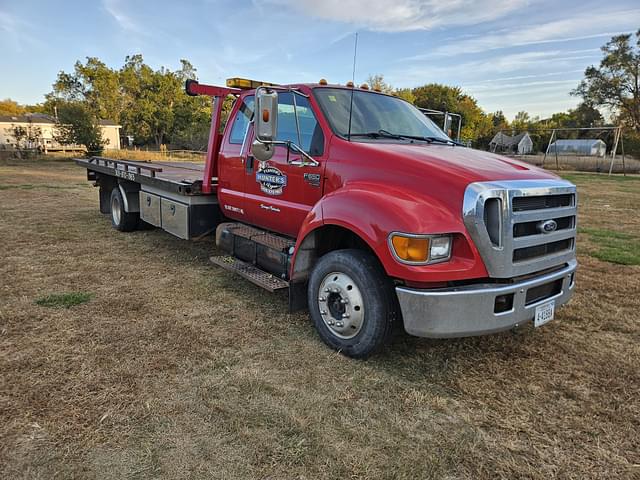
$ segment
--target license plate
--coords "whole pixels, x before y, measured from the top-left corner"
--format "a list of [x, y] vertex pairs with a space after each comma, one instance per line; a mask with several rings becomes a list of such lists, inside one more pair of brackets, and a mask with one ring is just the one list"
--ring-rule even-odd
[[535, 309], [534, 326], [539, 327], [551, 321], [554, 317], [555, 301], [551, 301], [538, 306]]

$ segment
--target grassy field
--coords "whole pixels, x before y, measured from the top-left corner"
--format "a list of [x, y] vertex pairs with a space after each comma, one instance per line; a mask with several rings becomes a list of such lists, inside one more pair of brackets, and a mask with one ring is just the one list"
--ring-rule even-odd
[[[611, 160], [610, 156], [602, 157], [571, 155], [559, 155], [557, 162], [555, 155], [549, 154], [545, 159], [544, 154], [539, 153], [534, 155], [508, 155], [515, 158], [537, 166], [544, 166], [546, 168], [568, 171], [599, 172], [608, 173], [611, 166]], [[627, 155], [623, 163], [622, 157], [619, 152], [614, 162], [612, 170], [615, 173], [640, 174], [640, 160]]]
[[207, 263], [213, 248], [211, 241], [184, 242], [155, 229], [123, 234], [112, 229], [108, 218], [98, 213], [98, 192], [86, 183], [84, 172], [68, 162], [0, 163], [0, 470], [5, 479], [99, 478], [104, 479], [200, 478], [241, 479], [387, 479], [640, 478], [640, 215], [640, 178], [614, 179], [585, 174], [570, 174], [580, 191], [579, 275], [576, 298], [551, 323], [538, 330], [529, 327], [493, 336], [453, 340], [418, 339], [399, 332], [387, 351], [367, 361], [353, 361], [331, 351], [321, 343], [305, 313], [287, 315], [285, 297], [270, 294]]

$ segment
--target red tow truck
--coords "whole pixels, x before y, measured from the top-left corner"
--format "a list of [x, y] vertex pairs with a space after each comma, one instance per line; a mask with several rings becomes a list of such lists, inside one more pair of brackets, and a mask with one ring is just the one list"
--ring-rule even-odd
[[[577, 193], [574, 185], [548, 172], [510, 158], [462, 146], [451, 139], [418, 109], [402, 99], [361, 86], [328, 84], [324, 79], [316, 84], [276, 85], [244, 79], [229, 79], [225, 88], [187, 81], [186, 93], [213, 97], [211, 130], [205, 165], [126, 161], [99, 157], [75, 160], [100, 190], [100, 211], [110, 214], [114, 228], [129, 232], [145, 222], [187, 240], [215, 232], [216, 246], [222, 254], [211, 258], [214, 264], [238, 274], [268, 291], [288, 290], [290, 311], [307, 308], [320, 337], [331, 347], [351, 357], [364, 358], [386, 344], [394, 322], [401, 322], [409, 334], [424, 337], [456, 337], [486, 334], [509, 329], [533, 321], [537, 327], [552, 319], [556, 308], [568, 301], [575, 290]], [[223, 130], [222, 103], [228, 95], [236, 99]]]

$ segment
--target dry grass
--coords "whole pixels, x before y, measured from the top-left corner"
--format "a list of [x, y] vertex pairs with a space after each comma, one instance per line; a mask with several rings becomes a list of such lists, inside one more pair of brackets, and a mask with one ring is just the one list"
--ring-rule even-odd
[[[70, 163], [49, 162], [0, 165], [0, 235], [0, 478], [215, 478], [234, 479], [435, 478], [458, 479], [637, 478], [640, 474], [640, 267], [616, 265], [591, 257], [594, 238], [580, 234], [580, 268], [577, 296], [551, 323], [537, 331], [529, 328], [493, 336], [454, 340], [425, 340], [398, 333], [388, 351], [363, 363], [332, 353], [320, 342], [305, 314], [288, 315], [284, 297], [271, 295], [206, 263], [213, 247], [210, 241], [184, 242], [156, 230], [119, 234], [97, 210], [97, 191], [84, 183], [84, 172]], [[640, 182], [575, 176], [581, 195], [581, 226], [640, 235]], [[91, 293], [92, 301], [65, 309], [46, 308], [33, 303], [41, 297], [68, 292]]]
[[[576, 155], [559, 155], [556, 160], [555, 154], [548, 154], [545, 159], [544, 154], [537, 154], [533, 155], [507, 155], [537, 166], [555, 170], [570, 171], [597, 172], [608, 173], [611, 166], [611, 160], [610, 156], [604, 157], [584, 156]], [[612, 173], [640, 174], [640, 161], [628, 155], [626, 155], [623, 165], [622, 155], [618, 154], [613, 164]]]
[[110, 158], [134, 160], [139, 161], [175, 161], [204, 162], [207, 153], [201, 152], [190, 151], [184, 150], [169, 150], [163, 151], [135, 149], [123, 149], [119, 150], [107, 150], [102, 155]]

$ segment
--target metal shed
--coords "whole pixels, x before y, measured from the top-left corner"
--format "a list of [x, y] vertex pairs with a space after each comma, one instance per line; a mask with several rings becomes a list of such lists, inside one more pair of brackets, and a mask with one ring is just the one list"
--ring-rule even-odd
[[550, 144], [548, 151], [548, 153], [556, 153], [562, 155], [570, 155], [595, 156], [604, 157], [606, 153], [606, 143], [599, 139], [560, 139], [562, 140], [557, 140]]

